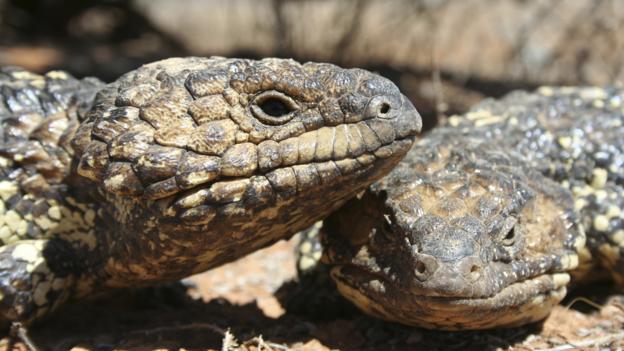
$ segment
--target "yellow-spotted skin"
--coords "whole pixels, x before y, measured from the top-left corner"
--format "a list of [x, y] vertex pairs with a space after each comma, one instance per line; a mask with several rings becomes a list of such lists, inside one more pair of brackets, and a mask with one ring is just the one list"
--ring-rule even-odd
[[298, 233], [299, 239], [297, 246], [296, 258], [298, 275], [301, 276], [310, 273], [314, 273], [318, 262], [321, 258], [322, 254], [322, 246], [320, 240], [322, 222], [320, 221], [309, 228]]
[[68, 300], [111, 289], [174, 281], [240, 257], [312, 225], [394, 167], [411, 146], [423, 123], [414, 107], [391, 81], [361, 69], [346, 69], [323, 63], [300, 63], [282, 58], [258, 60], [192, 57], [168, 59], [145, 65], [108, 84], [89, 78], [78, 80], [59, 70], [41, 76], [15, 68], [0, 68], [0, 322], [31, 322]]
[[386, 177], [372, 185], [363, 195], [353, 199], [324, 221], [323, 230], [324, 257], [342, 294], [367, 313], [388, 320], [428, 328], [456, 330], [510, 327], [543, 319], [565, 295], [567, 282], [589, 278], [597, 269], [610, 274], [618, 284], [624, 284], [624, 111], [621, 103], [624, 99], [624, 88], [544, 87], [533, 93], [515, 92], [500, 100], [486, 100], [464, 115], [451, 117], [447, 123], [420, 139], [400, 164]]
[[104, 84], [93, 78], [78, 80], [63, 72], [51, 72], [42, 76], [16, 68], [0, 68], [0, 323], [16, 320], [26, 321], [45, 314], [66, 300], [71, 293], [71, 286], [82, 270], [79, 265], [96, 250], [97, 242], [95, 233], [96, 205], [85, 201], [80, 193], [74, 193], [65, 180], [69, 175], [69, 165], [72, 155], [70, 139], [88, 109], [95, 94]]
[[[67, 251], [68, 247], [62, 248], [65, 243], [59, 240], [50, 241], [43, 239], [37, 240], [23, 240], [13, 244], [0, 247], [0, 288], [2, 293], [0, 301], [4, 320], [22, 320], [25, 315], [34, 318], [42, 316], [55, 308], [67, 300], [72, 292], [70, 288], [76, 278], [77, 267], [71, 267], [76, 264], [74, 256], [56, 257], [67, 260], [63, 263], [59, 262], [49, 262], [45, 254], [51, 250]], [[52, 266], [49, 264], [64, 265], [66, 267]]]

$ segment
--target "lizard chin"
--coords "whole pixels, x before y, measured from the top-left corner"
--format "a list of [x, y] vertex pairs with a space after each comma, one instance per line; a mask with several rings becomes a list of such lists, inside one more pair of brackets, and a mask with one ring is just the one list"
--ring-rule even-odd
[[386, 320], [429, 329], [450, 330], [484, 329], [517, 326], [542, 320], [550, 313], [551, 309], [565, 297], [567, 291], [566, 286], [570, 279], [568, 273], [555, 273], [543, 274], [508, 285], [492, 296], [481, 298], [470, 298], [420, 295], [393, 285], [381, 276], [353, 266], [335, 266], [330, 273], [341, 293], [367, 314]]

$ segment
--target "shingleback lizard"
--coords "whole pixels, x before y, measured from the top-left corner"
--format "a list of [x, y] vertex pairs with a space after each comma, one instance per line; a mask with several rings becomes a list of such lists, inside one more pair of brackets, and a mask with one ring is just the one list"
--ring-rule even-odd
[[410, 148], [422, 122], [413, 106], [390, 81], [361, 69], [342, 69], [331, 64], [311, 63], [302, 64], [284, 59], [251, 60], [216, 58], [174, 58], [146, 65], [106, 85], [95, 79], [76, 80], [64, 72], [54, 71], [42, 76], [11, 67], [0, 70], [0, 308], [0, 322], [31, 322], [70, 299], [88, 296], [106, 290], [176, 280], [235, 259], [288, 236], [326, 216], [372, 182], [390, 171]]
[[624, 284], [624, 90], [620, 88], [560, 88], [542, 87], [534, 93], [515, 92], [500, 100], [486, 100], [462, 116], [455, 116], [417, 142], [405, 158], [390, 174], [350, 201], [325, 221], [323, 240], [326, 252], [322, 259], [331, 266], [331, 274], [341, 293], [369, 314], [389, 320], [427, 328], [458, 330], [514, 326], [543, 319], [565, 295], [568, 282], [608, 273], [620, 286]]

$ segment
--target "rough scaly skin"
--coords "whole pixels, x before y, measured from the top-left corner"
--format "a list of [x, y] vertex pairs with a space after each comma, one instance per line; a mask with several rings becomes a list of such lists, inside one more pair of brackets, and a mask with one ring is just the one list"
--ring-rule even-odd
[[78, 81], [64, 72], [53, 71], [41, 76], [16, 68], [7, 67], [0, 70], [0, 245], [0, 321], [17, 320], [43, 313], [57, 301], [65, 300], [74, 281], [73, 273], [89, 254], [75, 256], [67, 250], [67, 242], [79, 241], [92, 235], [95, 210], [93, 205], [78, 203], [65, 181], [69, 175], [69, 165], [72, 155], [70, 140], [89, 107], [96, 92], [104, 85], [93, 77]]
[[[128, 73], [109, 85], [79, 83], [64, 73], [54, 73], [77, 99], [59, 104], [60, 124], [52, 124], [55, 114], [45, 109], [45, 99], [54, 97], [52, 75], [33, 78], [37, 83], [25, 84], [26, 71], [10, 75], [2, 84], [2, 176], [0, 185], [3, 245], [0, 249], [0, 320], [28, 322], [45, 314], [70, 298], [78, 298], [105, 290], [176, 280], [237, 258], [301, 230], [319, 220], [376, 179], [387, 173], [406, 154], [422, 124], [415, 109], [390, 81], [360, 69], [343, 69], [329, 64], [305, 63], [279, 59], [252, 60], [190, 57], [170, 59], [149, 64]], [[22, 100], [12, 103], [11, 95], [38, 96], [33, 102], [37, 114], [22, 114]], [[42, 146], [48, 154], [31, 153]], [[52, 137], [36, 138], [41, 133]], [[90, 97], [99, 90], [93, 102]]]
[[385, 319], [422, 327], [457, 330], [515, 326], [543, 319], [565, 295], [570, 276], [580, 280], [590, 272], [609, 272], [619, 284], [624, 283], [624, 109], [624, 90], [614, 88], [556, 88], [544, 87], [533, 93], [515, 92], [499, 101], [488, 99], [463, 116], [452, 116], [446, 124], [422, 138], [393, 171], [327, 219], [324, 226], [325, 261], [332, 266], [332, 275], [341, 293], [368, 313]]

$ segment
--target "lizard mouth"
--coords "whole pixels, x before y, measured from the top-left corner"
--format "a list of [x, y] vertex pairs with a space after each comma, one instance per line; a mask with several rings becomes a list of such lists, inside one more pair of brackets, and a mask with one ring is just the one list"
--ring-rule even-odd
[[334, 194], [332, 190], [347, 181], [354, 182], [349, 194], [374, 180], [379, 178], [390, 170], [410, 148], [415, 139], [415, 134], [399, 138], [372, 151], [363, 153], [356, 157], [345, 157], [340, 159], [321, 162], [311, 162], [275, 168], [267, 172], [246, 177], [231, 177], [188, 190], [178, 195], [173, 202], [177, 215], [188, 224], [201, 224], [211, 219], [206, 217], [207, 207], [222, 206], [250, 199], [259, 204], [272, 201], [279, 197], [284, 199], [296, 196], [311, 196], [308, 192], [313, 189], [318, 197], [318, 188], [328, 189], [327, 195], [330, 200]]
[[[326, 184], [339, 180], [340, 177], [345, 177], [370, 168], [380, 167], [384, 164], [389, 162], [398, 161], [398, 156], [404, 155], [409, 149], [414, 141], [415, 136], [408, 136], [408, 137], [397, 139], [388, 144], [382, 146], [371, 152], [365, 152], [356, 157], [348, 157], [322, 162], [314, 162], [278, 168], [264, 174], [274, 188], [279, 193], [287, 193], [294, 190], [300, 190], [313, 185]], [[294, 185], [288, 176], [289, 173], [294, 175], [297, 185], [296, 189]], [[315, 172], [318, 176], [318, 182], [309, 177], [316, 178]]]
[[510, 284], [488, 297], [452, 297], [428, 295], [424, 293], [416, 293], [395, 284], [383, 274], [372, 272], [366, 269], [352, 265], [336, 266], [332, 269], [332, 278], [336, 281], [338, 288], [343, 295], [367, 313], [383, 319], [430, 329], [458, 330], [477, 329], [485, 329], [497, 327], [511, 327], [537, 321], [546, 317], [554, 305], [558, 304], [565, 296], [567, 291], [566, 286], [570, 279], [568, 273], [544, 273]]

